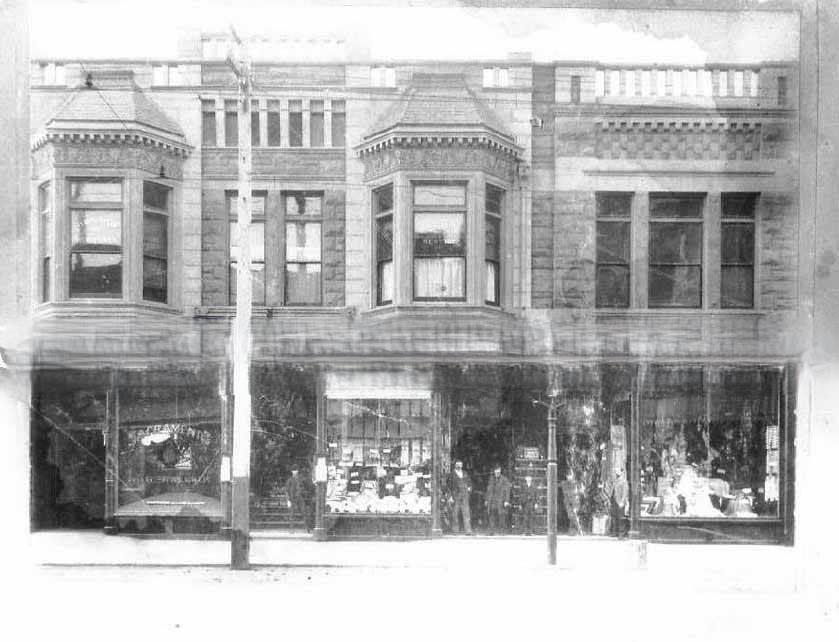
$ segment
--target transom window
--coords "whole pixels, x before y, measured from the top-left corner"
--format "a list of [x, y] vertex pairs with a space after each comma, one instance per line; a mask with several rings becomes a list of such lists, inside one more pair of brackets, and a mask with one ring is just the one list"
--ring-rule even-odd
[[702, 307], [702, 262], [704, 194], [651, 193], [649, 197], [650, 230], [649, 239], [649, 277], [648, 306], [653, 307], [696, 308]]
[[596, 230], [597, 236], [596, 259], [596, 306], [606, 308], [623, 308], [630, 306], [630, 252], [631, 238], [630, 234], [632, 193], [600, 192], [596, 194]]
[[413, 246], [414, 250], [413, 265], [413, 298], [418, 301], [464, 301], [466, 296], [466, 192], [464, 184], [444, 183], [414, 183], [413, 188]]
[[290, 305], [320, 305], [322, 301], [321, 263], [322, 259], [322, 194], [301, 192], [284, 194], [286, 219], [285, 238], [285, 304]]
[[70, 268], [69, 291], [70, 297], [120, 298], [122, 293], [123, 249], [122, 226], [123, 202], [123, 187], [120, 179], [99, 179], [69, 180], [70, 226]]
[[[251, 212], [252, 218], [247, 241], [250, 247], [251, 259], [252, 291], [252, 304], [257, 305], [265, 305], [265, 194], [253, 194], [251, 200]], [[229, 305], [236, 305], [236, 282], [238, 262], [242, 240], [239, 236], [239, 232], [237, 220], [238, 208], [237, 194], [233, 192], [227, 194], [230, 242], [229, 257]]]
[[168, 295], [168, 234], [171, 192], [171, 188], [156, 183], [145, 181], [143, 187], [143, 300], [167, 303]]

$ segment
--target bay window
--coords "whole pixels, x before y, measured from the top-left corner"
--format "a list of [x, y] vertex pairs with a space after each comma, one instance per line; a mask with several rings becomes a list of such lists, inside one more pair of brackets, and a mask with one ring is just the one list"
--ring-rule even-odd
[[651, 193], [649, 197], [650, 230], [649, 237], [649, 282], [648, 301], [650, 307], [700, 308], [702, 304], [702, 263], [703, 229], [702, 218], [705, 194]]
[[321, 268], [322, 230], [322, 198], [321, 194], [303, 193], [285, 195], [286, 217], [285, 242], [285, 304], [290, 305], [320, 305], [322, 300]]
[[168, 234], [171, 188], [152, 182], [143, 182], [143, 262], [142, 271], [144, 300], [162, 303], [167, 303], [168, 295]]
[[393, 303], [394, 284], [393, 253], [393, 184], [374, 190], [373, 197], [374, 214], [376, 231], [375, 251], [376, 271], [376, 305], [382, 305]]
[[38, 207], [40, 218], [40, 234], [39, 239], [41, 263], [41, 302], [48, 302], [51, 297], [50, 291], [51, 283], [50, 273], [53, 238], [53, 221], [51, 199], [51, 184], [47, 182], [38, 187]]
[[252, 292], [252, 301], [254, 305], [265, 305], [265, 299], [265, 232], [265, 195], [253, 195], [251, 200], [252, 214], [252, 220], [247, 239], [240, 239], [237, 218], [237, 197], [235, 193], [227, 195], [230, 242], [229, 255], [229, 305], [236, 305], [236, 274], [241, 244], [245, 242], [249, 243], [251, 256]]
[[485, 267], [486, 271], [485, 302], [491, 305], [500, 305], [501, 267], [501, 246], [502, 212], [504, 196], [503, 190], [491, 184], [487, 184], [485, 194]]
[[413, 238], [414, 256], [413, 260], [414, 282], [413, 298], [417, 301], [464, 301], [466, 297], [466, 192], [464, 184], [440, 183], [436, 184], [416, 183], [413, 187]]
[[123, 237], [122, 232], [123, 198], [122, 182], [117, 179], [86, 179], [69, 181], [70, 227], [70, 263], [69, 296], [73, 297], [122, 298]]

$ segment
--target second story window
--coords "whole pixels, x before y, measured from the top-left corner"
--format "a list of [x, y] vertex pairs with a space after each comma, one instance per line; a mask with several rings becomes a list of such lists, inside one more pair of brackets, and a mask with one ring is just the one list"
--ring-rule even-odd
[[391, 184], [373, 191], [373, 211], [375, 222], [375, 231], [376, 297], [376, 305], [385, 305], [393, 302], [394, 286], [393, 253], [393, 186]]
[[321, 100], [313, 100], [309, 102], [310, 108], [310, 147], [324, 147], [324, 102]]
[[648, 306], [653, 307], [696, 308], [702, 307], [702, 263], [704, 194], [650, 193], [649, 200], [650, 227], [649, 232], [649, 275]]
[[501, 305], [501, 249], [502, 219], [504, 200], [504, 190], [487, 183], [485, 194], [485, 267], [486, 271], [485, 278], [485, 303], [492, 305]]
[[581, 77], [578, 75], [572, 75], [570, 78], [570, 97], [571, 103], [578, 104], [581, 102]]
[[265, 194], [254, 194], [251, 199], [252, 217], [248, 238], [244, 241], [240, 239], [237, 220], [237, 197], [235, 193], [227, 193], [230, 247], [229, 252], [229, 305], [236, 305], [236, 281], [240, 246], [242, 242], [249, 242], [251, 257], [252, 291], [252, 301], [254, 305], [265, 305]]
[[301, 100], [289, 100], [289, 145], [292, 147], [303, 147], [303, 112]]
[[723, 193], [722, 198], [721, 243], [721, 308], [752, 308], [754, 304], [755, 210], [757, 194]]
[[255, 100], [251, 102], [251, 143], [253, 147], [261, 146], [262, 143], [260, 133], [260, 114], [259, 101]]
[[285, 304], [290, 305], [320, 305], [322, 301], [321, 268], [322, 198], [320, 194], [304, 193], [290, 193], [285, 195], [285, 214], [286, 218], [285, 241]]
[[267, 145], [273, 147], [277, 147], [281, 145], [281, 109], [279, 100], [269, 100], [267, 104]]
[[414, 249], [413, 264], [413, 298], [417, 301], [464, 301], [466, 297], [466, 192], [464, 184], [441, 183], [415, 183], [413, 187], [413, 245]]
[[69, 292], [70, 297], [122, 298], [123, 251], [122, 224], [123, 208], [123, 195], [122, 182], [117, 179], [88, 179], [69, 181], [70, 265]]
[[596, 198], [596, 306], [602, 308], [625, 308], [630, 306], [630, 260], [631, 234], [630, 230], [632, 197], [632, 193], [598, 192]]
[[166, 186], [146, 181], [143, 185], [143, 262], [142, 271], [144, 300], [162, 303], [168, 303], [168, 236], [171, 189]]
[[47, 182], [38, 187], [38, 202], [40, 233], [39, 237], [41, 264], [41, 302], [48, 302], [51, 297], [51, 261], [53, 241], [53, 222], [51, 198], [51, 183]]
[[213, 147], [217, 145], [216, 119], [215, 100], [201, 100], [202, 112], [202, 145], [206, 147]]
[[333, 147], [345, 147], [346, 125], [346, 104], [344, 100], [331, 100], [332, 111], [331, 132], [331, 142]]
[[225, 136], [225, 146], [230, 147], [238, 147], [238, 105], [236, 100], [225, 100], [224, 103], [225, 114], [224, 112]]
[[777, 79], [777, 100], [778, 106], [787, 106], [787, 102], [788, 98], [787, 93], [787, 76], [779, 76]]

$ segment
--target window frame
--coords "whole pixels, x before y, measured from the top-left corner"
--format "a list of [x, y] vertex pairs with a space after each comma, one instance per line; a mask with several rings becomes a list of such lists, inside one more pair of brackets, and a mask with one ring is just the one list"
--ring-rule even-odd
[[[300, 148], [304, 147], [304, 134], [303, 117], [304, 109], [302, 99], [290, 99], [288, 102], [288, 146], [294, 148]], [[299, 125], [295, 122], [293, 125], [293, 119], [296, 121], [299, 117]]]
[[320, 148], [325, 146], [325, 101], [322, 99], [311, 99], [309, 102], [309, 147], [313, 147]]
[[[707, 203], [707, 192], [651, 192], [648, 194], [649, 212], [648, 227], [649, 231], [647, 263], [648, 272], [647, 283], [647, 307], [651, 309], [671, 309], [691, 310], [702, 309], [705, 303], [704, 288], [704, 281], [706, 277], [704, 273], [705, 249], [705, 210]], [[700, 230], [699, 257], [695, 262], [688, 263], [658, 262], [653, 262], [652, 246], [654, 238], [653, 229], [655, 225], [678, 225], [676, 224], [698, 225]], [[679, 267], [698, 268], [699, 272], [698, 295], [699, 299], [697, 305], [672, 304], [653, 304], [652, 289], [653, 273], [656, 267]], [[653, 200], [658, 197], [667, 198], [680, 198], [700, 201], [699, 215], [694, 217], [682, 216], [653, 216]]]
[[[500, 307], [503, 299], [503, 291], [502, 260], [504, 248], [504, 217], [506, 208], [507, 192], [504, 188], [487, 180], [485, 184], [484, 213], [484, 288], [483, 303], [495, 307]], [[497, 260], [488, 258], [486, 251], [486, 246], [489, 228], [488, 223], [491, 218], [498, 224], [498, 232], [497, 236], [498, 252]], [[488, 282], [489, 264], [495, 265], [495, 277], [494, 281], [495, 297], [494, 301], [487, 298], [486, 286]], [[491, 211], [487, 205], [488, 201], [488, 192], [492, 189], [498, 190], [500, 198], [498, 212]], [[467, 241], [468, 246], [468, 234]]]
[[[126, 283], [127, 268], [125, 259], [126, 239], [126, 196], [130, 196], [130, 182], [123, 176], [118, 175], [102, 176], [74, 176], [67, 175], [64, 180], [66, 192], [66, 210], [67, 214], [65, 226], [67, 243], [65, 254], [67, 258], [67, 271], [66, 290], [68, 299], [125, 300], [127, 292]], [[120, 252], [99, 250], [88, 250], [84, 251], [74, 250], [72, 238], [73, 212], [77, 211], [118, 211], [120, 226]], [[120, 268], [119, 291], [113, 295], [101, 295], [90, 293], [73, 294], [73, 271], [72, 266], [74, 254], [91, 254], [118, 255], [120, 259]], [[121, 197], [120, 201], [88, 201], [82, 200], [74, 201], [72, 195], [72, 187], [73, 183], [118, 183], [120, 187]]]
[[[202, 143], [202, 147], [218, 147], [217, 130], [217, 120], [216, 101], [213, 99], [201, 99], [201, 109]], [[212, 122], [212, 127], [209, 126], [210, 119]]]
[[40, 303], [50, 302], [52, 298], [51, 288], [52, 282], [51, 266], [54, 247], [54, 240], [55, 228], [52, 199], [52, 192], [54, 185], [52, 181], [46, 180], [38, 184], [38, 213], [39, 235]]
[[[225, 147], [238, 147], [238, 123], [239, 115], [238, 100], [224, 99], [224, 139]], [[232, 104], [234, 109], [229, 109]]]
[[[325, 200], [323, 191], [311, 190], [289, 190], [281, 192], [284, 213], [283, 222], [284, 243], [283, 248], [283, 304], [287, 307], [317, 307], [323, 305], [324, 295], [323, 267], [324, 259], [324, 229], [325, 219], [323, 209]], [[319, 261], [288, 261], [288, 237], [287, 232], [289, 223], [302, 224], [318, 224], [320, 228], [319, 247]], [[289, 264], [302, 265], [320, 265], [319, 276], [319, 300], [315, 302], [296, 302], [290, 301], [288, 284], [289, 272], [288, 268]], [[312, 197], [320, 198], [320, 215], [316, 217], [306, 216], [290, 216], [286, 204], [288, 198], [293, 196]]]
[[268, 99], [266, 106], [266, 136], [265, 147], [282, 147], [282, 133], [283, 129], [282, 122], [282, 112], [281, 101], [278, 99]]
[[[595, 307], [599, 309], [627, 309], [632, 307], [632, 288], [633, 272], [632, 268], [633, 250], [632, 213], [635, 196], [633, 192], [617, 191], [597, 191], [595, 195], [595, 236], [596, 240], [595, 253]], [[600, 261], [599, 250], [600, 226], [610, 224], [616, 224], [627, 227], [628, 243], [629, 254], [626, 260]], [[627, 279], [625, 304], [614, 305], [616, 304], [607, 305], [601, 302], [601, 298], [599, 274], [601, 267], [625, 267], [627, 271]], [[601, 209], [601, 201], [609, 197], [625, 197], [628, 201], [627, 211], [623, 214], [615, 216], [607, 216]]]
[[[346, 147], [346, 99], [331, 99], [330, 103], [331, 113], [330, 134], [331, 132], [331, 147], [336, 148], [342, 148]], [[340, 122], [340, 127], [336, 124]], [[335, 119], [338, 114], [339, 118]]]
[[[394, 241], [396, 220], [395, 191], [393, 181], [372, 189], [373, 242], [374, 264], [374, 286], [375, 294], [374, 303], [375, 307], [393, 305], [396, 292], [395, 255]], [[379, 255], [379, 224], [389, 218], [391, 225], [391, 255], [389, 259], [383, 261]], [[391, 298], [386, 300], [382, 298], [382, 267], [389, 262], [391, 266]], [[377, 212], [377, 193], [390, 189], [391, 195], [391, 208]]]
[[[238, 261], [234, 261], [232, 257], [232, 226], [238, 224], [238, 212], [234, 214], [230, 203], [237, 202], [238, 190], [226, 190], [224, 193], [227, 218], [227, 257], [228, 277], [227, 300], [229, 306], [236, 306], [234, 295], [235, 280], [234, 275], [238, 267]], [[263, 198], [263, 207], [261, 213], [251, 212], [251, 226], [262, 225], [263, 229], [263, 261], [254, 261], [251, 256], [251, 273], [255, 264], [262, 264], [263, 282], [262, 303], [256, 302], [255, 297], [252, 298], [252, 306], [262, 306], [267, 305], [266, 251], [267, 245], [266, 239], [267, 221], [267, 190], [253, 190], [251, 194], [253, 208], [254, 198]]]
[[[411, 299], [413, 303], [426, 303], [430, 302], [445, 303], [463, 303], [468, 300], [469, 240], [469, 191], [470, 182], [466, 180], [410, 180], [409, 185], [410, 203], [409, 207], [410, 217]], [[464, 240], [462, 256], [442, 255], [425, 255], [418, 257], [415, 250], [416, 237], [415, 232], [417, 214], [460, 214], [463, 219], [463, 236]], [[416, 279], [416, 262], [418, 258], [463, 258], [463, 296], [455, 297], [425, 297], [417, 296]], [[456, 185], [463, 189], [464, 199], [463, 205], [450, 206], [444, 205], [415, 205], [415, 188], [422, 185], [431, 186]]]

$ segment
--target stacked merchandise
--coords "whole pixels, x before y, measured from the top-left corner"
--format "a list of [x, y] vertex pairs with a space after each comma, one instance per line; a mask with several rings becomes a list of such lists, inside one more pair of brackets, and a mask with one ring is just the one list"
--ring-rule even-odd
[[408, 469], [362, 466], [336, 466], [330, 472], [327, 484], [327, 510], [334, 513], [417, 514], [431, 514], [431, 499], [429, 490], [430, 480], [429, 474]]

